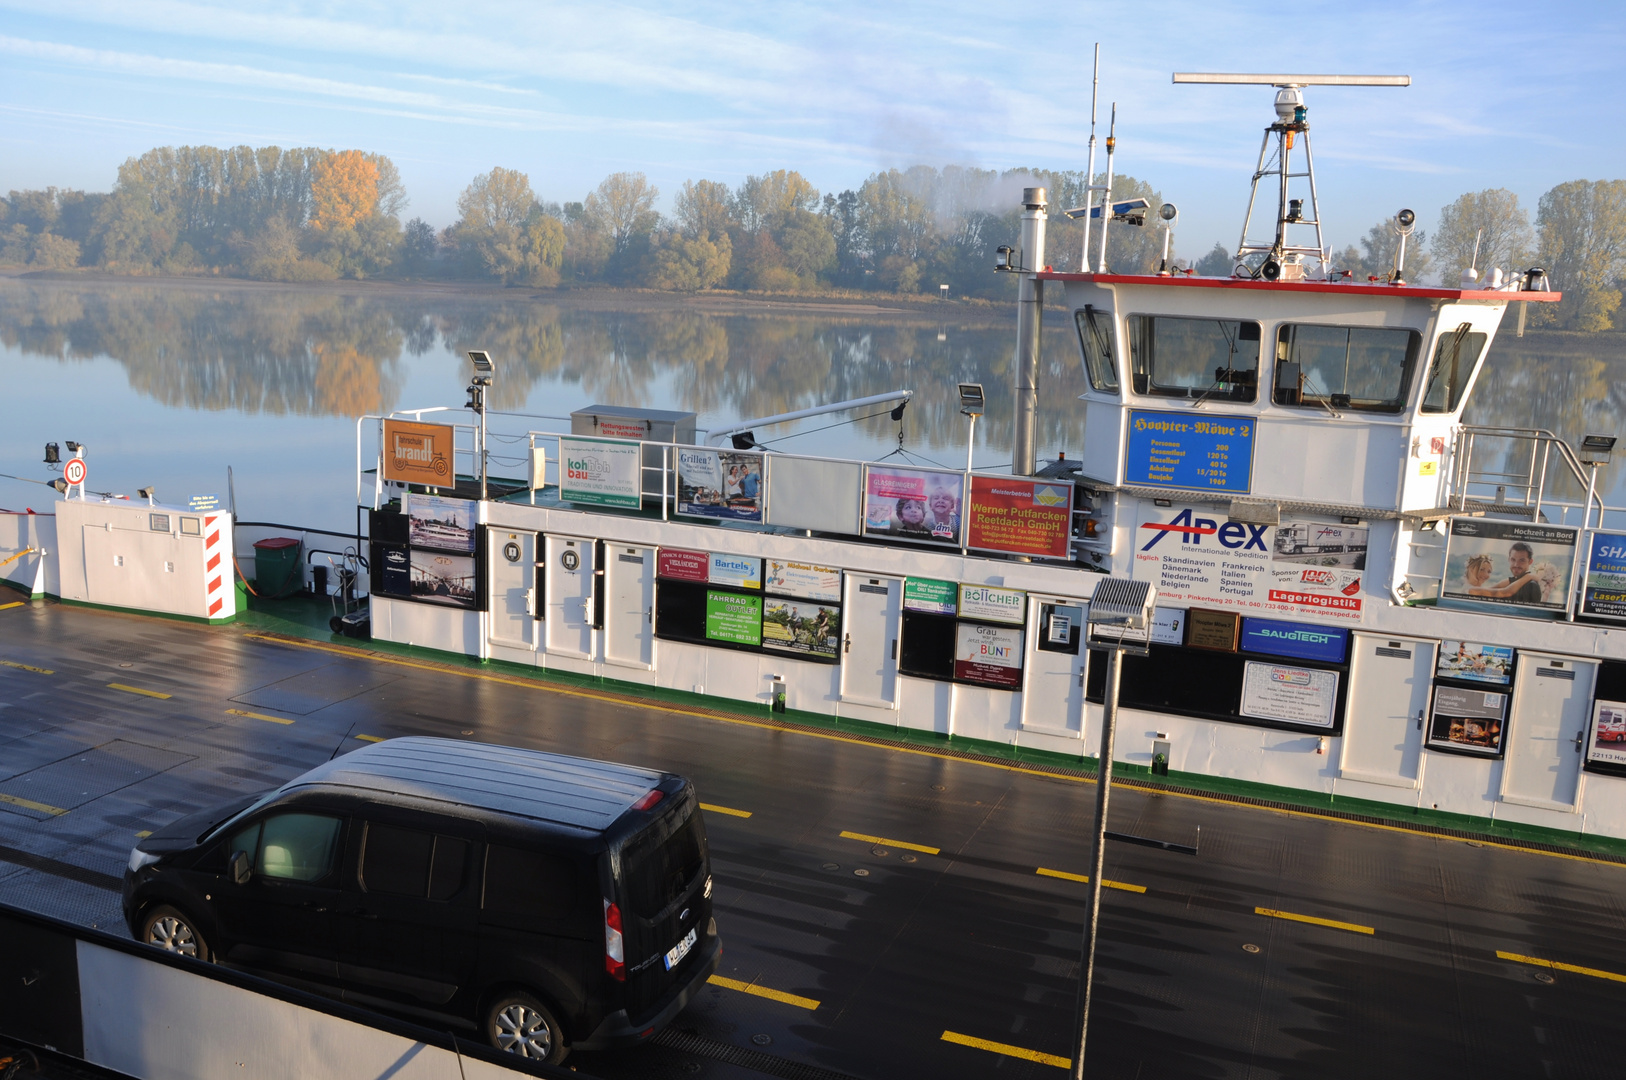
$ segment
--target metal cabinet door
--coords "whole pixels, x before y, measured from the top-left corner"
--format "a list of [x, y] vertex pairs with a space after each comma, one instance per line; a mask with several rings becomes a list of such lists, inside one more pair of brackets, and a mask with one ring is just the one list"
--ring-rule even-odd
[[843, 635], [841, 657], [841, 696], [843, 700], [889, 708], [896, 708], [898, 657], [902, 586], [901, 579], [850, 572], [844, 575]]
[[1416, 790], [1421, 785], [1425, 720], [1438, 649], [1437, 641], [1358, 632], [1353, 635], [1349, 693], [1339, 772], [1341, 778]]
[[535, 534], [527, 532], [510, 532], [493, 529], [489, 535], [488, 550], [490, 594], [490, 641], [494, 644], [523, 649], [536, 648]]
[[1026, 728], [1082, 738], [1088, 650], [1083, 645], [1085, 600], [1044, 596], [1030, 596], [1024, 663], [1022, 726]]
[[1570, 812], [1577, 810], [1585, 736], [1590, 719], [1593, 687], [1598, 665], [1593, 661], [1521, 651], [1506, 734], [1507, 751], [1502, 778], [1500, 797], [1504, 802]]
[[648, 669], [654, 665], [653, 611], [655, 591], [655, 552], [653, 548], [605, 542], [604, 575], [606, 594], [604, 608], [604, 660], [609, 663]]
[[545, 538], [545, 646], [548, 653], [593, 659], [593, 589], [595, 581], [595, 541], [589, 538], [550, 535]]

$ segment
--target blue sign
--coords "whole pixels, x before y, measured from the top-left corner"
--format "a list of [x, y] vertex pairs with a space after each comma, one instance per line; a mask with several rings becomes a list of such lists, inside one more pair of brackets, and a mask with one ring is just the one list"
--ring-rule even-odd
[[1349, 631], [1343, 628], [1259, 618], [1244, 618], [1239, 644], [1240, 650], [1328, 663], [1342, 664], [1346, 657]]
[[1616, 619], [1626, 619], [1626, 535], [1599, 532], [1592, 535], [1581, 609], [1583, 614]]
[[220, 497], [217, 493], [207, 495], [197, 495], [191, 496], [188, 502], [189, 508], [195, 511], [204, 511], [218, 509], [220, 502]]
[[1195, 412], [1157, 412], [1130, 410], [1126, 481], [1129, 485], [1248, 494], [1251, 488], [1251, 467], [1256, 421], [1251, 417]]

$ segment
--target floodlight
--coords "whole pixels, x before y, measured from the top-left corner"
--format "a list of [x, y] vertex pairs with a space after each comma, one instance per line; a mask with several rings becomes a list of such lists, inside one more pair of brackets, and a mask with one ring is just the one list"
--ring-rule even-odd
[[65, 444], [69, 451], [74, 454], [80, 454], [83, 449], [83, 444], [72, 440], [65, 440]]
[[976, 383], [958, 383], [958, 390], [962, 413], [973, 416], [982, 415], [985, 409], [985, 396], [982, 384]]
[[150, 499], [154, 498], [155, 490], [153, 486], [138, 488], [137, 493], [139, 497]]
[[753, 432], [747, 431], [733, 434], [730, 439], [735, 450], [751, 450], [756, 444]]
[[1411, 235], [1415, 227], [1416, 215], [1411, 209], [1402, 209], [1397, 213], [1395, 220], [1397, 229], [1401, 235]]
[[485, 375], [494, 375], [494, 366], [487, 351], [471, 350], [467, 354], [478, 374]]
[[1578, 455], [1583, 463], [1600, 465], [1609, 463], [1613, 447], [1617, 441], [1616, 437], [1590, 434], [1584, 435]]

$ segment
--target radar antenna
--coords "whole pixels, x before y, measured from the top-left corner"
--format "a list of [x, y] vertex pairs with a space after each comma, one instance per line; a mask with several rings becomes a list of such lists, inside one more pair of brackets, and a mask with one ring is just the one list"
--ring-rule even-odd
[[[1276, 122], [1265, 128], [1258, 164], [1253, 175], [1249, 203], [1235, 259], [1234, 275], [1271, 281], [1302, 279], [1304, 258], [1314, 257], [1324, 277], [1331, 274], [1330, 253], [1326, 246], [1318, 203], [1303, 87], [1310, 86], [1410, 86], [1410, 76], [1213, 73], [1173, 73], [1174, 84], [1270, 85], [1278, 89], [1275, 100]], [[1262, 179], [1271, 176], [1277, 177], [1279, 201], [1273, 240], [1268, 243], [1247, 239]], [[1288, 226], [1314, 227], [1315, 246], [1288, 243]], [[1305, 217], [1303, 199], [1290, 198], [1289, 181], [1295, 178], [1308, 180], [1309, 215]], [[1303, 134], [1304, 171], [1292, 172], [1289, 159], [1298, 135]], [[1275, 155], [1270, 154], [1273, 136], [1277, 145]]]

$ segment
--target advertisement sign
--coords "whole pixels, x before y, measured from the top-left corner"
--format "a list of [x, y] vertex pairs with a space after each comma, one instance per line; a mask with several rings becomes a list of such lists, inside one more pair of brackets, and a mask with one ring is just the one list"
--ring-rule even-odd
[[1016, 689], [1020, 687], [1023, 643], [1023, 633], [1019, 630], [960, 623], [957, 627], [954, 678], [960, 681], [999, 688]]
[[1187, 613], [1186, 646], [1221, 651], [1236, 651], [1240, 617], [1232, 612], [1192, 608]]
[[1185, 609], [1177, 608], [1168, 608], [1159, 606], [1155, 608], [1149, 637], [1151, 642], [1178, 646], [1184, 644], [1187, 613]]
[[970, 548], [1058, 559], [1069, 558], [1073, 484], [1000, 477], [972, 476], [966, 515], [967, 544]]
[[450, 487], [455, 485], [452, 469], [454, 427], [446, 425], [386, 419], [383, 423], [382, 465], [384, 480], [435, 487]]
[[762, 598], [708, 590], [706, 595], [705, 636], [710, 640], [756, 646], [761, 645], [763, 605]]
[[412, 546], [473, 553], [476, 545], [474, 501], [409, 493], [403, 496], [403, 508], [409, 519], [409, 541]]
[[761, 589], [763, 559], [756, 557], [710, 553], [708, 565], [708, 583], [746, 589]]
[[1599, 700], [1595, 703], [1591, 737], [1588, 746], [1586, 758], [1588, 763], [1604, 763], [1626, 767], [1626, 703]]
[[463, 607], [473, 607], [477, 600], [475, 559], [471, 556], [446, 554], [412, 548], [410, 552], [410, 595], [415, 599]]
[[1441, 605], [1542, 618], [1563, 617], [1575, 568], [1578, 529], [1567, 527], [1470, 518], [1452, 518], [1447, 545], [1445, 576], [1441, 586]]
[[1581, 608], [1581, 614], [1603, 618], [1626, 620], [1626, 534], [1604, 533], [1592, 533], [1591, 538]]
[[764, 591], [805, 599], [839, 602], [841, 598], [841, 569], [806, 563], [768, 559], [766, 576], [763, 582]]
[[657, 559], [657, 575], [662, 578], [699, 582], [709, 582], [710, 564], [710, 557], [708, 553], [663, 547], [659, 549]]
[[1499, 756], [1502, 750], [1506, 711], [1509, 697], [1507, 693], [1442, 686], [1436, 686], [1434, 690], [1433, 711], [1428, 740], [1428, 746], [1490, 756]]
[[757, 522], [763, 522], [763, 454], [756, 452], [726, 451], [700, 448], [677, 448], [677, 492], [676, 513], [683, 515]]
[[1243, 651], [1293, 657], [1298, 659], [1340, 664], [1346, 659], [1349, 633], [1347, 629], [1255, 618], [1244, 618], [1238, 647]]
[[865, 470], [865, 500], [864, 533], [955, 546], [959, 543], [964, 474], [913, 468], [869, 465]]
[[764, 648], [802, 655], [809, 658], [834, 660], [838, 658], [840, 642], [840, 610], [838, 605], [769, 597], [762, 601], [761, 643]]
[[581, 504], [637, 509], [641, 506], [641, 451], [637, 443], [560, 436], [560, 499]]
[[1135, 530], [1132, 576], [1157, 586], [1160, 600], [1214, 608], [1232, 608], [1254, 616], [1306, 616], [1359, 622], [1369, 530], [1364, 526], [1331, 525], [1306, 519], [1283, 517], [1279, 526], [1231, 522], [1214, 509], [1177, 505], [1161, 509], [1141, 502]]
[[958, 589], [958, 614], [961, 618], [985, 620], [1020, 625], [1025, 619], [1026, 592], [976, 585], [960, 585]]
[[1505, 686], [1511, 684], [1514, 658], [1514, 648], [1448, 639], [1441, 642], [1436, 673], [1436, 677], [1478, 681]]
[[1339, 672], [1295, 667], [1249, 661], [1245, 666], [1240, 715], [1302, 724], [1331, 729], [1334, 723]]
[[1130, 409], [1126, 484], [1164, 488], [1181, 488], [1244, 494], [1250, 491], [1255, 420], [1251, 417], [1181, 412], [1154, 412]]
[[958, 588], [955, 582], [918, 578], [906, 578], [904, 589], [903, 606], [905, 610], [935, 614], [954, 615], [957, 610]]

